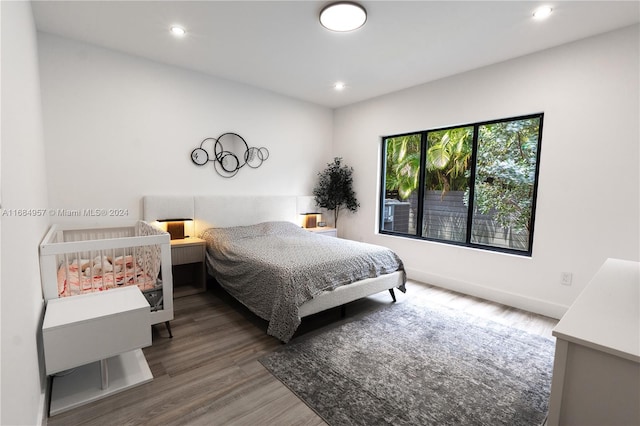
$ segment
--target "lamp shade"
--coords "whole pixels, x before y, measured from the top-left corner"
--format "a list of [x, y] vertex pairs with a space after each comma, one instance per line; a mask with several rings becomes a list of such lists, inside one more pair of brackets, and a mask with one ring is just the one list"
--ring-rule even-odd
[[301, 215], [303, 218], [303, 227], [306, 228], [313, 228], [317, 227], [317, 222], [320, 220], [321, 214], [316, 212], [312, 212], [308, 213], [302, 213]]
[[193, 219], [187, 218], [174, 218], [170, 219], [159, 219], [158, 222], [166, 223], [167, 231], [170, 235], [172, 240], [181, 239], [185, 239], [184, 224], [185, 221], [190, 221]]

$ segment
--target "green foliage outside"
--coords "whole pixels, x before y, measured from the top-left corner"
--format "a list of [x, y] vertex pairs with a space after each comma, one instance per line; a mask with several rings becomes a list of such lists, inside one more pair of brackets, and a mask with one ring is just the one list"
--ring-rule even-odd
[[[465, 191], [468, 186], [468, 172], [471, 156], [473, 136], [473, 127], [467, 127], [429, 132], [427, 138], [428, 147], [426, 162], [427, 171], [426, 190], [441, 190], [445, 192], [451, 190]], [[386, 139], [387, 164], [385, 185], [387, 190], [397, 190], [401, 199], [406, 199], [418, 188], [420, 168], [420, 134], [413, 134]]]
[[334, 223], [337, 228], [339, 212], [343, 209], [346, 209], [352, 212], [356, 212], [359, 207], [353, 187], [353, 168], [346, 165], [342, 164], [342, 158], [336, 157], [332, 163], [328, 163], [326, 169], [318, 174], [319, 179], [313, 190], [314, 198], [317, 206], [334, 212]]
[[427, 136], [427, 142], [428, 146], [426, 163], [427, 171], [426, 190], [441, 190], [445, 192], [452, 190], [457, 191], [463, 191], [468, 189], [470, 163], [472, 154], [473, 134], [473, 127], [464, 127], [431, 132]]
[[[493, 214], [493, 219], [502, 227], [509, 227], [517, 231], [530, 230], [533, 195], [537, 158], [539, 127], [539, 118], [497, 123], [479, 127], [479, 136], [476, 174], [475, 205], [480, 214]], [[464, 197], [468, 206], [468, 190]]]
[[388, 190], [397, 190], [401, 199], [406, 199], [412, 192], [416, 190], [419, 184], [420, 158], [420, 134], [414, 134], [391, 138], [387, 139], [386, 154], [386, 165], [385, 188]]
[[[477, 213], [491, 215], [498, 225], [515, 231], [530, 230], [531, 212], [537, 157], [539, 126], [539, 118], [528, 119], [483, 125], [478, 128], [478, 150], [476, 163], [475, 206]], [[426, 181], [426, 190], [455, 191], [465, 191], [464, 204], [469, 207], [469, 186], [474, 127], [471, 126], [427, 132]], [[406, 199], [418, 188], [420, 165], [420, 133], [386, 139], [386, 167], [385, 190], [397, 190], [401, 199]]]

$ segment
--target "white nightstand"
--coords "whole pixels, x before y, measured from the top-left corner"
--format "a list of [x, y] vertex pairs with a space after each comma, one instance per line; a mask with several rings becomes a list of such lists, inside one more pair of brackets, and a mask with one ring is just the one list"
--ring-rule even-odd
[[315, 228], [305, 228], [307, 231], [312, 232], [326, 236], [335, 237], [337, 237], [337, 229], [332, 227], [317, 227]]
[[206, 241], [202, 239], [193, 237], [183, 239], [171, 240], [171, 255], [173, 270], [174, 297], [181, 297], [197, 293], [206, 291], [205, 255], [206, 245]]
[[61, 374], [53, 377], [51, 394], [50, 415], [54, 415], [152, 380], [152, 375], [141, 348], [152, 345], [150, 307], [137, 285], [100, 292], [49, 300], [47, 304], [42, 329], [46, 375]]

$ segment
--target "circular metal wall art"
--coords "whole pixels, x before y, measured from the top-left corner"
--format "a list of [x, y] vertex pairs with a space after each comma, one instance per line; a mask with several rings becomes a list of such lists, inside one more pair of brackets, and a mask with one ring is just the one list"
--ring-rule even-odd
[[226, 178], [230, 178], [236, 175], [240, 169], [246, 165], [254, 169], [260, 167], [264, 161], [268, 160], [269, 154], [268, 148], [263, 147], [259, 148], [253, 147], [249, 147], [246, 141], [239, 134], [233, 133], [225, 133], [216, 138], [205, 138], [201, 143], [199, 147], [194, 149], [191, 153], [191, 161], [198, 166], [202, 166], [209, 162], [213, 162], [215, 171], [221, 176]]

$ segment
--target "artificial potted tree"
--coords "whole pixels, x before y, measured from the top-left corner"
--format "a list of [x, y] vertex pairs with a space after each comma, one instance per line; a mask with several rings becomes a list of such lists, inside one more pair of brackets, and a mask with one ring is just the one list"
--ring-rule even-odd
[[353, 189], [353, 168], [346, 165], [342, 164], [342, 158], [336, 156], [333, 162], [327, 164], [327, 168], [323, 171], [318, 173], [319, 179], [313, 191], [314, 198], [317, 206], [334, 212], [334, 226], [337, 228], [339, 214], [342, 209], [346, 209], [352, 212], [356, 212], [360, 206], [356, 199], [356, 195]]

